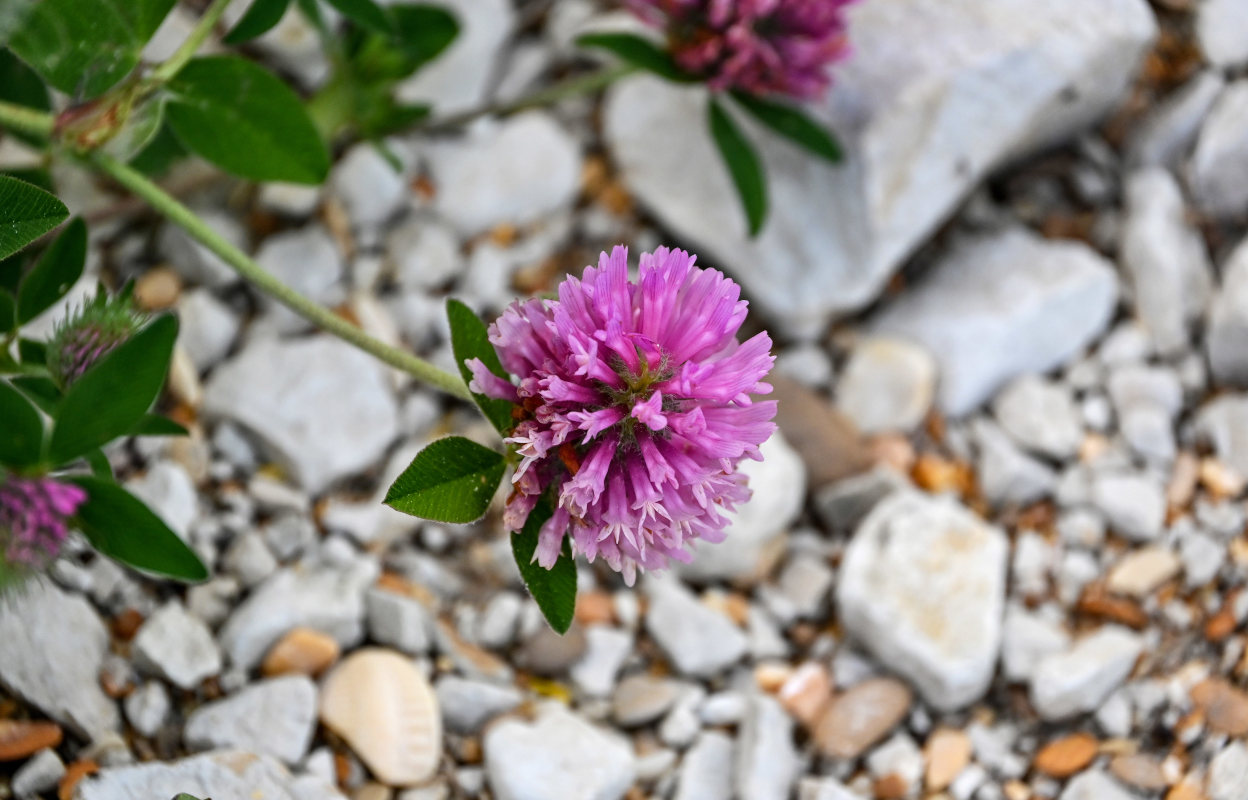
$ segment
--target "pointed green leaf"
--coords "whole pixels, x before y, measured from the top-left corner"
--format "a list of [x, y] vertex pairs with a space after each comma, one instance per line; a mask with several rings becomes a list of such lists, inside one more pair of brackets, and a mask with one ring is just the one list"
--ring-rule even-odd
[[138, 65], [143, 49], [177, 0], [41, 0], [11, 37], [10, 48], [55, 88], [74, 97], [93, 98], [122, 80]]
[[226, 171], [255, 181], [285, 181], [309, 184], [321, 183], [330, 167], [328, 151], [299, 98], [285, 83], [258, 65], [236, 56], [213, 56], [192, 60], [169, 85], [170, 95], [166, 113], [170, 125], [184, 146]]
[[17, 326], [17, 305], [16, 300], [12, 293], [6, 289], [0, 288], [0, 332], [6, 333], [15, 330]]
[[364, 28], [383, 33], [387, 33], [393, 30], [393, 25], [386, 13], [371, 0], [326, 0], [328, 4], [336, 9], [346, 17]]
[[225, 44], [236, 45], [249, 41], [262, 35], [277, 25], [289, 6], [291, 0], [255, 0], [224, 39]]
[[832, 163], [838, 163], [842, 158], [841, 149], [835, 138], [829, 131], [799, 108], [763, 99], [742, 91], [733, 91], [732, 96], [740, 106], [765, 125], [809, 152]]
[[12, 384], [42, 411], [50, 416], [55, 417], [62, 396], [60, 390], [49, 377], [32, 375], [20, 375], [12, 379]]
[[506, 465], [501, 454], [462, 437], [453, 436], [434, 441], [422, 450], [390, 487], [384, 502], [396, 510], [421, 518], [454, 523], [473, 522], [483, 516], [503, 476]]
[[186, 428], [170, 419], [156, 414], [145, 414], [137, 424], [128, 434], [132, 436], [186, 436], [190, 434]]
[[414, 3], [403, 3], [390, 6], [390, 13], [394, 19], [395, 43], [406, 59], [399, 78], [409, 75], [438, 56], [454, 41], [460, 30], [460, 26], [456, 17], [444, 8], [433, 5]]
[[0, 432], [0, 464], [23, 467], [38, 463], [41, 457], [44, 432], [42, 420], [33, 404], [7, 381], [0, 379], [0, 418], [3, 422], [3, 428]]
[[154, 402], [164, 383], [178, 329], [176, 318], [166, 315], [158, 318], [103, 358], [69, 388], [60, 404], [50, 446], [50, 457], [55, 464], [65, 463], [128, 433], [137, 425]]
[[549, 501], [543, 498], [530, 514], [522, 531], [512, 534], [513, 555], [523, 580], [552, 629], [561, 634], [565, 634], [573, 621], [576, 601], [577, 579], [575, 564], [566, 536], [563, 541], [561, 555], [549, 571], [533, 561], [541, 526], [553, 515]]
[[635, 34], [627, 33], [592, 33], [577, 37], [576, 44], [581, 47], [605, 50], [612, 53], [626, 63], [648, 71], [670, 81], [685, 83], [696, 81], [696, 77], [685, 72], [678, 67], [669, 52], [651, 40]]
[[[8, 49], [0, 48], [0, 100], [44, 111], [50, 110], [50, 100], [48, 91], [42, 79], [27, 65], [19, 59]], [[41, 149], [46, 146], [46, 139], [21, 131], [7, 130], [5, 135], [11, 135], [31, 145]], [[5, 12], [0, 11], [0, 17]], [[4, 36], [0, 36], [1, 43]]]
[[20, 359], [27, 364], [44, 366], [43, 374], [47, 375], [46, 368], [46, 355], [47, 347], [45, 342], [25, 338], [21, 338], [18, 344]]
[[36, 264], [22, 279], [17, 297], [18, 323], [23, 325], [36, 317], [63, 297], [81, 276], [85, 265], [87, 242], [87, 227], [81, 218], [75, 218], [44, 252]]
[[77, 513], [76, 520], [83, 534], [99, 552], [121, 563], [145, 572], [191, 582], [203, 581], [208, 577], [208, 571], [198, 557], [169, 526], [138, 499], [117, 484], [94, 476], [76, 476], [63, 479], [84, 489], [88, 497]]
[[111, 464], [102, 450], [96, 449], [85, 454], [84, 458], [91, 470], [92, 474], [98, 478], [115, 483], [116, 479], [113, 473]]
[[718, 101], [712, 96], [708, 103], [708, 123], [712, 138], [731, 177], [745, 211], [750, 237], [757, 235], [761, 229], [767, 214], [767, 200], [766, 183], [762, 165], [754, 149]]
[[0, 175], [0, 259], [5, 259], [53, 229], [69, 216], [68, 210], [63, 203], [51, 194], [26, 182], [8, 176]]
[[[472, 374], [465, 361], [478, 357], [492, 373], [506, 380], [508, 375], [503, 368], [494, 347], [489, 341], [486, 326], [468, 306], [455, 299], [447, 299], [447, 312], [451, 335], [452, 350], [462, 378], [468, 384], [472, 379]], [[508, 401], [491, 398], [481, 394], [473, 393], [473, 399], [485, 416], [502, 435], [507, 436], [516, 423], [512, 414], [515, 405]]]

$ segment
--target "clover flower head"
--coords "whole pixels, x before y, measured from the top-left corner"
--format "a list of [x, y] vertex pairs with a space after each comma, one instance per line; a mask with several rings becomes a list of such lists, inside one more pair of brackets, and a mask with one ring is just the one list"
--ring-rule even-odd
[[42, 569], [57, 557], [69, 531], [69, 520], [87, 498], [85, 491], [77, 486], [60, 482], [48, 477], [32, 478], [6, 476], [0, 483], [0, 554], [7, 569], [21, 571]]
[[144, 319], [134, 308], [131, 299], [126, 295], [110, 300], [102, 289], [97, 295], [59, 325], [48, 347], [48, 367], [54, 378], [64, 389], [77, 381], [95, 364], [135, 333]]
[[717, 90], [736, 89], [755, 95], [779, 94], [807, 101], [818, 97], [831, 83], [827, 68], [848, 54], [844, 8], [854, 0], [626, 0], [626, 4], [641, 18], [666, 29], [674, 60], [683, 70], [704, 77], [710, 87]]
[[748, 310], [737, 285], [718, 271], [696, 267], [694, 255], [662, 247], [641, 256], [639, 280], [629, 278], [626, 247], [617, 247], [577, 279], [571, 276], [560, 285], [557, 299], [514, 302], [488, 330], [504, 368], [519, 380], [516, 385], [493, 373], [478, 359], [469, 360], [473, 391], [517, 403], [522, 417], [507, 440], [521, 457], [503, 518], [508, 530], [519, 531], [544, 494], [554, 500], [554, 513], [540, 530], [535, 559], [547, 569], [556, 563], [566, 534], [574, 554], [603, 559], [632, 585], [639, 569], [662, 569], [673, 559], [688, 563], [692, 541], [722, 541], [729, 511], [749, 497], [746, 478], [737, 468], [743, 458], [760, 459], [759, 446], [773, 434], [776, 403], [753, 398], [772, 390], [763, 380], [772, 367], [771, 340], [764, 331], [741, 343], [737, 336]]

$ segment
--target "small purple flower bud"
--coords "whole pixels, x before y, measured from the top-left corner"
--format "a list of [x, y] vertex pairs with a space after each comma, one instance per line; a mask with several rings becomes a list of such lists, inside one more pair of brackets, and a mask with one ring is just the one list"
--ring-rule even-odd
[[69, 520], [87, 498], [86, 492], [78, 486], [62, 483], [50, 478], [26, 478], [9, 475], [0, 482], [0, 556], [4, 562], [0, 571], [17, 572], [43, 569], [57, 557], [69, 531]]
[[110, 300], [102, 290], [96, 297], [59, 325], [53, 338], [48, 345], [48, 367], [53, 377], [63, 388], [67, 388], [84, 375], [89, 369], [136, 332], [141, 325], [142, 317], [134, 308], [129, 296]]
[[803, 100], [815, 99], [832, 83], [827, 69], [848, 54], [844, 8], [855, 0], [626, 0], [626, 4], [645, 20], [666, 29], [673, 57], [683, 70], [705, 78], [710, 87], [717, 90], [738, 89], [754, 95], [779, 94]]
[[517, 403], [525, 412], [508, 439], [521, 457], [503, 519], [510, 530], [519, 530], [543, 493], [555, 500], [555, 513], [540, 531], [535, 559], [548, 569], [557, 561], [565, 535], [570, 537], [573, 553], [603, 559], [631, 585], [639, 569], [663, 569], [672, 559], [689, 562], [692, 541], [722, 541], [730, 510], [750, 497], [746, 477], [736, 468], [744, 458], [761, 459], [759, 447], [775, 431], [776, 402], [753, 399], [772, 390], [763, 380], [772, 367], [771, 340], [764, 331], [742, 343], [737, 336], [748, 310], [737, 285], [718, 271], [696, 268], [693, 255], [665, 248], [641, 255], [639, 280], [629, 279], [626, 247], [617, 247], [577, 279], [570, 276], [559, 287], [557, 301], [535, 299], [514, 303], [488, 329], [503, 366], [519, 380], [516, 386], [495, 376], [477, 359], [470, 360], [472, 391]]

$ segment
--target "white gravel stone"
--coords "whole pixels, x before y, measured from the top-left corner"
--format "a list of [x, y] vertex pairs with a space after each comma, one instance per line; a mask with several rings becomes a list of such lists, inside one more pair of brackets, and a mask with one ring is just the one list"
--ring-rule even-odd
[[283, 182], [269, 182], [261, 185], [256, 201], [266, 210], [292, 218], [303, 218], [312, 214], [320, 203], [321, 187]]
[[1209, 110], [1225, 86], [1225, 80], [1218, 70], [1204, 70], [1151, 109], [1140, 124], [1134, 128], [1128, 141], [1128, 163], [1136, 166], [1157, 165], [1175, 167], [1190, 149]]
[[430, 163], [431, 177], [438, 190], [433, 204], [437, 211], [465, 236], [471, 236], [501, 224], [528, 225], [569, 204], [579, 190], [581, 157], [578, 143], [548, 113], [535, 111], [522, 114], [493, 126], [472, 128], [465, 140], [442, 142], [431, 146]]
[[377, 577], [377, 567], [373, 562], [363, 560], [346, 569], [328, 567], [283, 569], [272, 576], [235, 609], [220, 633], [220, 642], [234, 666], [247, 670], [258, 664], [270, 647], [284, 634], [295, 627], [309, 627], [330, 634], [345, 648], [358, 644], [363, 637], [364, 593]]
[[985, 499], [995, 507], [1028, 505], [1052, 494], [1058, 481], [1055, 471], [1046, 464], [1024, 453], [995, 425], [985, 418], [977, 418], [971, 425], [978, 447], [977, 469]]
[[1139, 796], [1135, 793], [1128, 790], [1119, 782], [1098, 769], [1084, 772], [1071, 779], [1060, 796], [1059, 800], [1139, 800]]
[[462, 735], [475, 735], [491, 720], [516, 708], [524, 702], [524, 694], [512, 687], [447, 675], [437, 681], [435, 689], [444, 724], [449, 731]]
[[13, 793], [19, 798], [32, 798], [57, 788], [58, 784], [67, 772], [65, 765], [54, 749], [45, 748], [27, 760], [13, 775], [11, 786]]
[[801, 512], [806, 496], [807, 470], [802, 458], [777, 431], [760, 448], [763, 461], [745, 460], [739, 470], [747, 476], [752, 494], [750, 501], [742, 505], [733, 513], [723, 542], [705, 546], [695, 545], [693, 563], [678, 565], [674, 570], [684, 579], [697, 582], [724, 580], [758, 580], [781, 554], [785, 535]]
[[498, 57], [515, 24], [514, 6], [506, 0], [442, 0], [438, 5], [454, 14], [459, 24], [459, 33], [449, 47], [434, 60], [400, 83], [395, 98], [404, 103], [433, 105], [438, 115], [449, 115], [477, 108], [489, 98], [489, 90], [495, 78]]
[[324, 334], [290, 342], [268, 340], [252, 343], [238, 355], [218, 367], [208, 384], [203, 411], [210, 416], [229, 419], [251, 431], [276, 457], [306, 491], [317, 494], [335, 481], [375, 465], [398, 433], [398, 409], [385, 367], [368, 355], [337, 339]]
[[204, 372], [225, 357], [237, 337], [240, 323], [235, 313], [209, 290], [201, 288], [184, 292], [179, 299], [178, 309], [179, 327], [178, 342], [185, 350], [198, 370]]
[[931, 406], [936, 384], [936, 362], [925, 349], [906, 340], [883, 337], [872, 337], [861, 342], [853, 349], [846, 367], [837, 385], [837, 405], [863, 432], [869, 434], [890, 431], [908, 432], [916, 428], [923, 420]]
[[265, 543], [262, 535], [256, 531], [249, 531], [235, 537], [224, 557], [222, 566], [237, 578], [242, 586], [250, 588], [262, 582], [275, 572], [279, 565], [276, 558]]
[[1210, 307], [1206, 344], [1210, 367], [1215, 381], [1222, 386], [1248, 387], [1248, 240], [1244, 240], [1231, 254], [1222, 269], [1222, 286]]
[[863, 800], [864, 795], [854, 791], [834, 778], [826, 777], [804, 777], [799, 784], [798, 795], [798, 800]]
[[1242, 741], [1235, 741], [1230, 743], [1217, 753], [1210, 762], [1208, 777], [1208, 790], [1210, 800], [1241, 800], [1248, 785], [1248, 749]]
[[1188, 181], [1194, 200], [1203, 210], [1220, 217], [1235, 217], [1248, 208], [1248, 79], [1242, 79], [1228, 85], [1220, 95], [1204, 122], [1189, 164]]
[[903, 780], [909, 789], [917, 787], [922, 776], [924, 765], [924, 755], [911, 737], [905, 733], [897, 733], [888, 740], [871, 751], [866, 760], [867, 767], [871, 774], [878, 779], [891, 775], [895, 775]]
[[1162, 532], [1166, 511], [1165, 488], [1159, 480], [1146, 473], [1107, 472], [1095, 475], [1091, 486], [1091, 498], [1094, 505], [1105, 517], [1111, 529], [1133, 541], [1148, 541], [1156, 539]]
[[1035, 375], [1025, 375], [1012, 381], [997, 395], [992, 405], [993, 413], [1002, 428], [1023, 447], [1056, 459], [1069, 458], [1076, 453], [1083, 437], [1078, 412], [1070, 392], [1062, 385]]
[[235, 694], [199, 707], [187, 719], [184, 736], [187, 746], [194, 750], [237, 748], [251, 752], [267, 754], [293, 765], [301, 761], [306, 753], [316, 727], [317, 711], [317, 687], [308, 677], [299, 675], [275, 678], [252, 684]]
[[343, 204], [353, 225], [358, 229], [372, 230], [382, 225], [403, 207], [409, 196], [407, 175], [384, 157], [373, 143], [363, 142], [351, 147], [334, 166], [329, 179], [332, 192]]
[[716, 731], [703, 731], [683, 759], [674, 800], [721, 800], [732, 796], [733, 784], [733, 768], [735, 756], [735, 743], [727, 734]]
[[199, 498], [194, 483], [184, 466], [173, 461], [163, 460], [157, 462], [141, 477], [127, 481], [126, 488], [147, 505], [182, 538], [186, 539], [199, 514], [198, 504]]
[[1122, 232], [1120, 252], [1137, 319], [1143, 324], [1158, 352], [1164, 355], [1174, 355], [1188, 347], [1191, 325], [1203, 314], [1212, 293], [1212, 270], [1205, 244], [1198, 231], [1187, 222], [1183, 197], [1177, 181], [1165, 169], [1153, 167], [1129, 175], [1125, 188], [1127, 213]]
[[739, 732], [735, 762], [736, 797], [742, 800], [788, 800], [801, 766], [798, 753], [793, 742], [793, 720], [775, 698], [757, 693], [749, 698], [746, 714]]
[[1248, 62], [1248, 6], [1239, 0], [1204, 0], [1197, 6], [1196, 19], [1196, 35], [1207, 61], [1217, 67], [1234, 67]]
[[620, 800], [634, 782], [635, 760], [631, 744], [617, 733], [597, 727], [559, 705], [545, 705], [535, 723], [513, 719], [505, 720], [491, 727], [484, 736], [485, 772], [496, 800], [544, 800], [555, 797], [571, 800]]
[[1202, 406], [1197, 414], [1196, 426], [1201, 437], [1212, 444], [1218, 458], [1241, 476], [1248, 476], [1248, 394], [1237, 393], [1221, 395]]
[[239, 750], [224, 750], [169, 762], [154, 762], [132, 766], [106, 768], [90, 779], [78, 782], [73, 800], [117, 800], [121, 798], [170, 798], [184, 792], [200, 797], [212, 797], [218, 800], [249, 800], [260, 797], [266, 800], [343, 800], [343, 796], [323, 781], [297, 782], [282, 764], [270, 756]]
[[[624, 178], [640, 200], [678, 236], [732, 272], [787, 333], [814, 338], [831, 315], [859, 308], [873, 300], [900, 262], [1000, 163], [1061, 140], [1116, 106], [1157, 26], [1143, 0], [1107, 0], [1091, 15], [1082, 0], [1057, 0], [1040, 5], [1024, 0], [908, 0], [861, 4], [850, 9], [854, 55], [837, 69], [837, 89], [811, 111], [836, 131], [848, 154], [842, 165], [823, 165], [774, 135], [760, 133], [754, 138], [766, 167], [772, 204], [768, 224], [758, 238], [748, 239], [737, 197], [705, 131], [705, 97], [700, 89], [685, 89], [648, 77], [618, 82], [608, 94], [604, 116], [605, 135]], [[1064, 325], [1043, 326], [1051, 337]], [[922, 342], [940, 357], [934, 342]], [[1081, 310], [1070, 319], [1088, 318]]]
[[157, 734], [168, 718], [172, 705], [168, 692], [159, 681], [151, 680], [138, 687], [125, 698], [124, 707], [126, 717], [134, 728], [140, 735], [151, 738]]
[[109, 648], [109, 633], [95, 610], [85, 598], [67, 593], [46, 580], [32, 580], [20, 590], [9, 593], [0, 605], [0, 685], [88, 741], [119, 728], [120, 718], [116, 704], [102, 691], [98, 677]]
[[[166, 260], [187, 280], [213, 288], [220, 288], [239, 282], [240, 276], [218, 256], [176, 224], [169, 222], [162, 227], [158, 237], [158, 248]], [[236, 247], [247, 250], [247, 231], [241, 222], [222, 210], [207, 207], [194, 210], [196, 215], [214, 232]]]
[[434, 633], [434, 619], [429, 609], [417, 599], [375, 587], [368, 589], [365, 595], [365, 603], [368, 632], [374, 642], [391, 647], [410, 655], [422, 655], [428, 653], [432, 645]]
[[1182, 560], [1185, 584], [1189, 589], [1206, 585], [1216, 577], [1226, 559], [1226, 546], [1213, 537], [1199, 531], [1191, 531], [1182, 535], [1179, 540], [1179, 553]]
[[727, 617], [702, 603], [677, 581], [668, 577], [649, 576], [645, 586], [651, 600], [645, 619], [646, 629], [671, 660], [681, 674], [696, 677], [712, 677], [738, 661], [747, 651], [746, 635]]
[[421, 217], [412, 217], [391, 230], [386, 240], [387, 255], [393, 266], [396, 280], [402, 287], [419, 290], [432, 290], [444, 285], [462, 272], [464, 263], [459, 240], [449, 227], [441, 223]]
[[570, 669], [570, 676], [579, 690], [591, 697], [607, 697], [615, 685], [617, 675], [625, 662], [633, 652], [634, 640], [630, 632], [603, 625], [593, 625], [586, 628], [586, 652]]
[[1006, 679], [1012, 682], [1025, 682], [1030, 680], [1039, 662], [1046, 656], [1067, 651], [1071, 643], [1070, 636], [1059, 622], [1044, 614], [1027, 610], [1024, 606], [1011, 602], [1005, 614], [1002, 650], [1002, 668]]
[[198, 618], [188, 613], [182, 604], [175, 599], [168, 602], [145, 621], [136, 634], [131, 648], [136, 666], [148, 672], [162, 677], [184, 690], [196, 689], [205, 679], [218, 674], [223, 667], [221, 652], [208, 627]]
[[[336, 244], [324, 226], [310, 224], [306, 227], [274, 234], [263, 241], [255, 255], [255, 261], [268, 272], [301, 294], [325, 306], [336, 306], [346, 301], [345, 264]], [[265, 296], [260, 300], [273, 326], [283, 333], [303, 331], [311, 325], [275, 300]]]
[[1003, 232], [970, 238], [955, 246], [927, 275], [875, 317], [870, 327], [879, 332], [908, 337], [929, 349], [940, 364], [939, 406], [948, 414], [961, 415], [975, 408], [1003, 384], [1019, 375], [1049, 371], [1069, 360], [1107, 326], [1117, 298], [1117, 281], [1111, 264], [1084, 244], [1046, 239], [1017, 228]]
[[981, 697], [990, 685], [1001, 644], [1008, 543], [1002, 530], [986, 524], [954, 500], [900, 491], [883, 500], [861, 524], [845, 553], [836, 595], [845, 628], [874, 653], [879, 660], [912, 681], [931, 705], [943, 711], [966, 706]]
[[1032, 704], [1043, 719], [1051, 721], [1065, 719], [1097, 708], [1127, 678], [1143, 648], [1143, 642], [1140, 636], [1119, 625], [1108, 625], [1079, 640], [1067, 651], [1050, 655], [1040, 661], [1033, 672], [1030, 693]]

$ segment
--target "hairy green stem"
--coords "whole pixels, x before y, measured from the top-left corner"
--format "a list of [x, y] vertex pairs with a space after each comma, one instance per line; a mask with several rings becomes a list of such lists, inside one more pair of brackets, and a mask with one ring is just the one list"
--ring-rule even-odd
[[412, 354], [383, 343], [328, 309], [300, 294], [274, 277], [253, 260], [218, 234], [189, 209], [139, 172], [102, 152], [96, 151], [87, 156], [89, 161], [146, 202], [157, 211], [184, 229], [194, 238], [222, 259], [248, 281], [318, 327], [346, 341], [391, 366], [401, 370], [438, 389], [461, 399], [472, 399], [462, 379]]
[[429, 130], [442, 130], [461, 126], [480, 117], [490, 115], [505, 116], [529, 109], [549, 105], [564, 99], [600, 90], [622, 77], [638, 71], [638, 67], [627, 64], [618, 64], [590, 73], [573, 77], [507, 103], [493, 104], [416, 125], [416, 129]]
[[49, 139], [54, 131], [55, 119], [51, 114], [35, 109], [2, 101], [0, 101], [0, 127]]
[[188, 36], [188, 37], [169, 59], [159, 65], [149, 76], [150, 81], [157, 84], [166, 83], [174, 77], [196, 53], [205, 40], [209, 36], [224, 13], [231, 0], [214, 0]]

